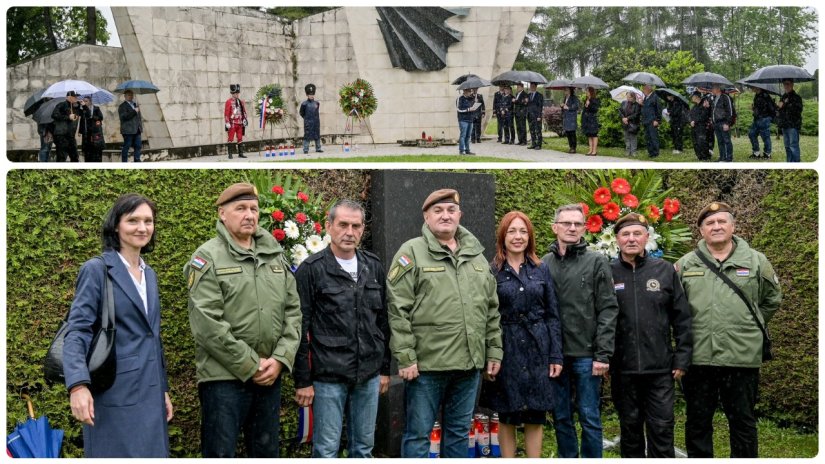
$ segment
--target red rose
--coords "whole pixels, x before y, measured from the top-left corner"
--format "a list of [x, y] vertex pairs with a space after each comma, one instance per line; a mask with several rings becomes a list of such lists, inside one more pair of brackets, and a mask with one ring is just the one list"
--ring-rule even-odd
[[622, 204], [628, 207], [633, 208], [637, 207], [639, 205], [639, 201], [637, 197], [631, 194], [627, 194], [623, 196], [622, 200]]
[[592, 215], [587, 219], [586, 223], [586, 227], [589, 232], [593, 233], [597, 233], [601, 231], [603, 225], [603, 221], [600, 215]]
[[301, 212], [300, 212], [295, 215], [295, 220], [300, 224], [304, 224], [306, 223], [308, 219], [305, 213]]
[[672, 215], [678, 214], [680, 207], [680, 203], [678, 199], [665, 198], [663, 208], [666, 213], [668, 212]]
[[585, 216], [587, 216], [589, 213], [589, 206], [585, 203], [581, 202], [583, 203], [579, 203], [579, 204], [581, 207]]
[[595, 191], [593, 196], [595, 203], [599, 205], [603, 205], [607, 203], [611, 200], [611, 195], [610, 190], [605, 187], [600, 187]]
[[286, 234], [284, 230], [280, 229], [274, 229], [272, 232], [273, 237], [279, 242], [283, 240], [286, 236]]
[[309, 199], [307, 195], [304, 193], [299, 191], [297, 194], [297, 198], [301, 201], [305, 203], [307, 203]]
[[621, 178], [617, 178], [612, 181], [611, 186], [612, 190], [616, 193], [622, 195], [630, 193], [631, 187], [627, 180]]
[[284, 213], [280, 210], [276, 210], [271, 215], [273, 219], [274, 220], [278, 222], [283, 221], [284, 217]]
[[603, 208], [602, 214], [604, 218], [610, 221], [616, 221], [619, 217], [620, 211], [620, 207], [616, 203], [610, 202], [605, 204]]
[[282, 195], [284, 192], [284, 190], [282, 186], [277, 185], [272, 187], [272, 192], [277, 194]]
[[654, 205], [650, 205], [647, 209], [648, 215], [647, 213], [648, 219], [652, 222], [658, 222], [661, 216], [661, 212], [659, 208], [658, 207]]
[[314, 228], [316, 232], [316, 233], [320, 234], [322, 231], [322, 227], [320, 223], [319, 222], [315, 222], [314, 224]]

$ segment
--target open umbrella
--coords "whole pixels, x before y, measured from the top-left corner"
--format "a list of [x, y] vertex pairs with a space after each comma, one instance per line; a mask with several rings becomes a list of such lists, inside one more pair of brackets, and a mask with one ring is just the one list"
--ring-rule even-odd
[[572, 86], [582, 88], [592, 87], [596, 89], [604, 89], [609, 88], [609, 85], [599, 78], [591, 75], [586, 76], [578, 77], [572, 80]]
[[135, 94], [141, 95], [144, 94], [151, 94], [159, 92], [159, 88], [150, 82], [143, 80], [131, 80], [120, 83], [114, 90], [115, 93], [123, 93], [127, 90], [131, 90]]
[[64, 98], [69, 91], [74, 91], [79, 95], [93, 94], [101, 89], [83, 80], [64, 80], [51, 85], [46, 90], [42, 96], [52, 98]]
[[544, 87], [554, 90], [564, 90], [568, 88], [573, 87], [572, 80], [566, 79], [556, 79], [550, 82]]
[[547, 79], [541, 74], [537, 72], [531, 71], [522, 71], [524, 78], [520, 79], [522, 81], [528, 82], [532, 84], [533, 83], [540, 85], [548, 83]]
[[662, 79], [658, 76], [652, 73], [646, 72], [635, 72], [629, 74], [622, 79], [622, 81], [632, 82], [642, 84], [653, 85], [659, 87], [664, 87], [666, 86]]
[[91, 96], [92, 103], [96, 105], [104, 104], [113, 102], [115, 100], [115, 96], [110, 92], [104, 89], [98, 89], [98, 91], [90, 94], [82, 94], [83, 97], [87, 96]]
[[23, 396], [27, 402], [29, 417], [25, 423], [19, 423], [7, 438], [7, 450], [16, 458], [55, 458], [59, 457], [64, 431], [60, 429], [52, 429], [48, 420], [44, 415], [36, 420], [33, 407], [30, 397], [24, 394]]
[[701, 87], [713, 87], [714, 85], [729, 86], [733, 86], [733, 83], [723, 76], [719, 74], [708, 72], [702, 72], [693, 74], [681, 82], [684, 84]]
[[800, 82], [813, 81], [814, 77], [809, 72], [803, 68], [791, 65], [774, 65], [761, 68], [742, 80], [747, 82], [760, 83], [781, 83], [786, 80], [791, 80], [795, 82]]
[[28, 97], [24, 104], [24, 115], [29, 116], [33, 114], [48, 98], [43, 96], [47, 88], [42, 88]]
[[778, 84], [764, 83], [746, 82], [742, 79], [735, 82], [748, 87], [754, 88], [758, 88], [775, 95], [781, 95], [784, 93], [782, 88]]
[[668, 95], [675, 97], [678, 101], [682, 102], [685, 106], [689, 108], [689, 101], [682, 95], [680, 93], [668, 88], [659, 88], [654, 91], [661, 96], [666, 99]]
[[475, 88], [488, 87], [492, 85], [491, 82], [478, 77], [473, 77], [466, 79], [460, 86], [459, 84], [458, 90], [470, 89]]
[[641, 103], [644, 99], [645, 96], [643, 92], [636, 88], [631, 86], [624, 85], [610, 91], [611, 98], [615, 100], [620, 103], [626, 101], [628, 93], [632, 93], [636, 95], [636, 100]]
[[459, 85], [466, 81], [468, 78], [475, 77], [477, 78], [480, 77], [475, 74], [469, 73], [461, 76], [455, 79], [451, 84], [454, 85]]
[[53, 122], [52, 114], [56, 106], [62, 102], [67, 100], [64, 98], [57, 98], [50, 100], [40, 106], [36, 112], [32, 116], [33, 120], [39, 124], [48, 124]]
[[524, 73], [521, 71], [510, 70], [500, 74], [496, 76], [491, 79], [492, 84], [497, 85], [511, 85], [523, 81]]

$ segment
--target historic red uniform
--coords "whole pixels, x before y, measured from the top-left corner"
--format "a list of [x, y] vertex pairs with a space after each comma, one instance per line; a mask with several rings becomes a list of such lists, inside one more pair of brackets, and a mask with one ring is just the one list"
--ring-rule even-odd
[[232, 97], [226, 100], [224, 114], [226, 127], [228, 131], [228, 142], [232, 142], [236, 134], [238, 143], [242, 142], [247, 118], [245, 104], [240, 98]]

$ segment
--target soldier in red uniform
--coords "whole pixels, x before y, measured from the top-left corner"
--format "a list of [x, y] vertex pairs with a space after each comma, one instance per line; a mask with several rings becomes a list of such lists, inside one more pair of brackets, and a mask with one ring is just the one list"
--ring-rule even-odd
[[237, 141], [236, 145], [239, 158], [247, 158], [243, 153], [242, 141], [245, 133], [245, 129], [248, 124], [247, 115], [244, 101], [239, 98], [240, 88], [240, 84], [231, 84], [230, 89], [231, 97], [226, 100], [224, 109], [225, 129], [228, 133], [228, 146], [227, 148], [229, 159], [233, 159], [231, 143], [236, 136]]

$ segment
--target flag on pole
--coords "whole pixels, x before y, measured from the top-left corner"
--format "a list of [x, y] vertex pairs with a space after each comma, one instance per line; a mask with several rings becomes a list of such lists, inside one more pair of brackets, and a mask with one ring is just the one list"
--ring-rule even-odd
[[269, 100], [267, 96], [264, 96], [261, 102], [261, 109], [259, 122], [259, 126], [260, 130], [265, 128], [266, 120], [266, 116], [265, 118], [267, 108], [268, 106], [268, 100]]

